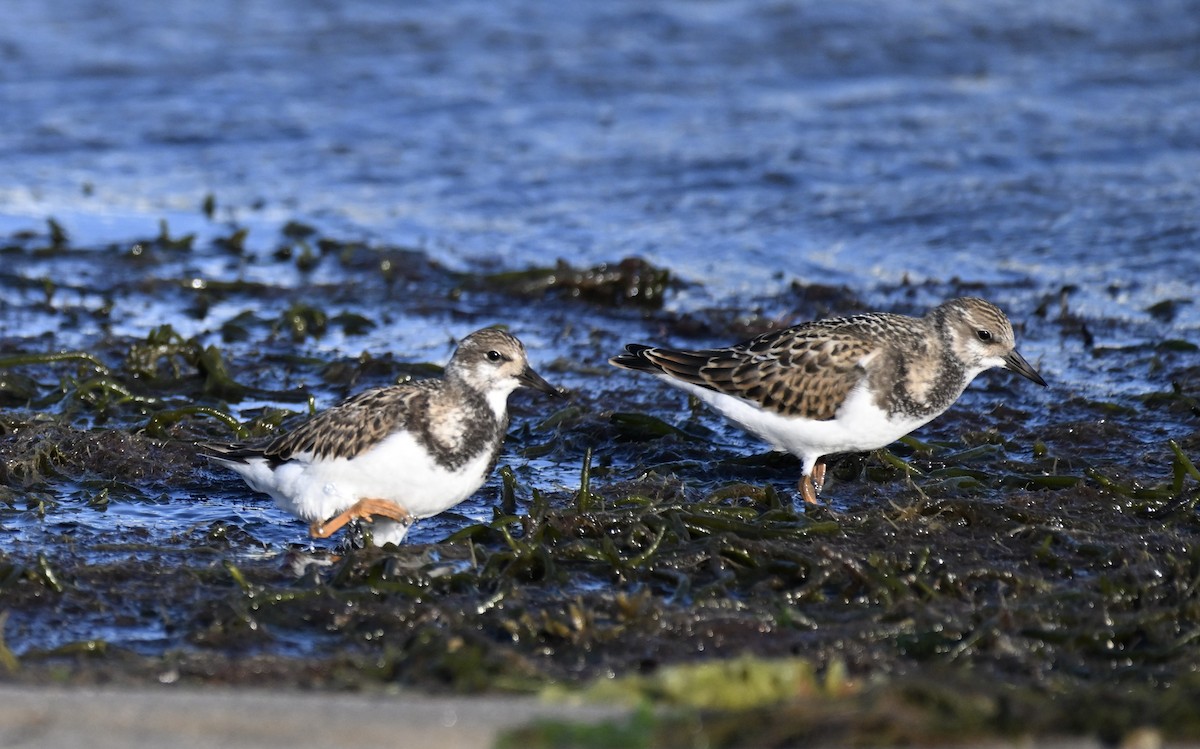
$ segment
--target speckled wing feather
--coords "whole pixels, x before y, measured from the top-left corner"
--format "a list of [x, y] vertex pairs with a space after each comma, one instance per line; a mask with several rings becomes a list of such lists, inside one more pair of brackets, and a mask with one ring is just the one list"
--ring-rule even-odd
[[612, 360], [619, 366], [646, 371], [659, 371], [679, 380], [760, 404], [766, 410], [783, 415], [825, 420], [833, 418], [847, 395], [867, 375], [860, 362], [875, 351], [877, 345], [866, 340], [843, 320], [808, 323], [784, 330], [769, 333], [726, 349], [682, 350], [629, 345], [626, 353]]
[[414, 401], [428, 398], [431, 392], [442, 384], [436, 380], [422, 380], [400, 387], [386, 387], [371, 389], [358, 394], [315, 416], [295, 429], [277, 438], [264, 449], [264, 456], [273, 462], [286, 461], [299, 454], [309, 454], [318, 459], [333, 458], [353, 458], [393, 433], [407, 427], [409, 416], [414, 410]]
[[273, 464], [283, 463], [299, 455], [310, 455], [316, 458], [353, 458], [396, 431], [408, 428], [411, 413], [421, 408], [417, 401], [427, 399], [442, 383], [437, 380], [421, 380], [404, 385], [371, 389], [355, 395], [308, 420], [293, 430], [279, 436], [264, 446], [243, 445], [233, 446], [211, 445], [202, 446], [211, 456], [224, 461], [243, 461], [250, 458], [265, 458]]

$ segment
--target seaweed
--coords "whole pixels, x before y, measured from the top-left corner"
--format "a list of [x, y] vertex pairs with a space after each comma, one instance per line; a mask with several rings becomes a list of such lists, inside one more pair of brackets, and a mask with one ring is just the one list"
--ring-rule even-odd
[[551, 295], [578, 299], [593, 303], [611, 306], [631, 305], [643, 307], [658, 308], [662, 306], [665, 294], [673, 282], [669, 271], [654, 267], [643, 259], [632, 257], [613, 263], [604, 263], [588, 268], [576, 268], [561, 260], [553, 267], [508, 271], [481, 277], [471, 277], [467, 279], [472, 287], [497, 290], [517, 296], [535, 298]]
[[281, 314], [275, 326], [277, 331], [287, 331], [294, 342], [302, 342], [311, 337], [319, 337], [325, 334], [328, 324], [328, 316], [323, 310], [308, 304], [297, 302], [291, 306]]
[[[678, 283], [645, 267], [536, 268], [514, 274], [449, 272], [418, 248], [367, 245], [293, 227], [281, 237], [291, 256], [247, 252], [244, 229], [186, 250], [163, 226], [160, 235], [85, 289], [71, 282], [70, 263], [93, 264], [96, 248], [76, 247], [65, 234], [52, 254], [44, 230], [8, 239], [15, 308], [55, 334], [11, 339], [0, 362], [0, 506], [2, 615], [0, 677], [10, 681], [294, 685], [339, 690], [518, 691], [607, 700], [634, 694], [633, 718], [607, 727], [551, 725], [512, 740], [536, 746], [559, 736], [660, 745], [702, 743], [713, 746], [956, 741], [1067, 729], [1120, 741], [1144, 721], [1168, 738], [1196, 736], [1185, 702], [1200, 692], [1191, 667], [1200, 651], [1200, 497], [1195, 366], [1185, 345], [1147, 343], [1132, 322], [1058, 315], [1055, 295], [1034, 324], [1049, 339], [1090, 334], [1122, 345], [1088, 349], [1089, 365], [1152, 373], [1153, 385], [1129, 394], [1080, 388], [1047, 402], [995, 378], [974, 386], [962, 403], [917, 434], [874, 454], [832, 457], [822, 506], [806, 507], [795, 494], [798, 461], [763, 449], [703, 409], [608, 371], [603, 362], [622, 342], [655, 332], [718, 338], [857, 303], [843, 288], [795, 287], [777, 296], [677, 312], [656, 305]], [[324, 403], [363, 388], [438, 373], [439, 366], [407, 360], [423, 346], [441, 359], [454, 335], [500, 318], [509, 323], [576, 394], [566, 407], [513, 396], [514, 420], [496, 476], [465, 506], [420, 523], [401, 547], [362, 547], [370, 526], [353, 528], [335, 543], [312, 542], [294, 520], [197, 455], [198, 440], [264, 439]], [[870, 299], [950, 295], [959, 283], [873, 287]], [[247, 275], [200, 278], [191, 264], [214, 259]], [[168, 320], [128, 315], [165, 305], [189, 312]], [[304, 256], [319, 272], [295, 272]], [[52, 275], [39, 263], [68, 264]]]

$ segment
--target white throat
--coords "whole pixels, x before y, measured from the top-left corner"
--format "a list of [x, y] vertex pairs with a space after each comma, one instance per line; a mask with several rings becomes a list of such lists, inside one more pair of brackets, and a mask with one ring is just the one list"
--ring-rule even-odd
[[510, 389], [494, 389], [487, 392], [485, 398], [498, 421], [503, 421], [506, 415], [507, 409], [507, 401], [511, 391]]

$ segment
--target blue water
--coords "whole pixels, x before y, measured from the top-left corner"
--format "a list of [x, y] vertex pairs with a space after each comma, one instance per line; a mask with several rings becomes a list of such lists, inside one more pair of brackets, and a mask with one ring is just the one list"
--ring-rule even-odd
[[[215, 195], [222, 215], [248, 224], [303, 216], [352, 232], [417, 246], [464, 264], [495, 256], [514, 266], [559, 257], [604, 261], [635, 253], [687, 273], [716, 295], [751, 294], [777, 279], [845, 283], [867, 292], [881, 280], [959, 277], [986, 282], [1080, 285], [1085, 311], [1136, 314], [1151, 303], [1195, 291], [1200, 124], [1200, 12], [1192, 2], [904, 3], [629, 2], [568, 4], [455, 2], [430, 5], [364, 2], [68, 2], [61, 0], [10, 8], [0, 39], [5, 61], [0, 70], [0, 211], [8, 227], [57, 215], [78, 240], [127, 239], [134, 228], [150, 233], [163, 215], [184, 231], [201, 222], [197, 209], [206, 193]], [[1200, 313], [1191, 307], [1179, 322], [1194, 331]]]
[[[321, 297], [362, 281], [327, 265], [311, 273], [230, 257], [208, 241], [246, 226], [251, 257], [267, 257], [279, 242], [278, 227], [295, 218], [338, 237], [414, 248], [457, 270], [520, 268], [565, 259], [584, 265], [639, 255], [691, 282], [668, 296], [667, 309], [683, 315], [718, 306], [781, 319], [808, 314], [787, 291], [793, 283], [845, 286], [867, 307], [919, 310], [962, 288], [995, 299], [1019, 322], [1022, 351], [1054, 385], [1050, 391], [1003, 387], [1035, 412], [1077, 397], [1134, 403], [1140, 393], [1170, 389], [1153, 347], [1165, 339], [1200, 340], [1200, 64], [1200, 5], [1182, 0], [1028, 2], [759, 2], [751, 0], [383, 3], [368, 0], [49, 1], [8, 6], [0, 32], [0, 236], [44, 228], [53, 216], [90, 255], [13, 259], [0, 313], [6, 346], [38, 351], [85, 347], [102, 335], [139, 337], [166, 320], [183, 334], [218, 343], [220, 325], [254, 305], [267, 317], [278, 314], [281, 300], [225, 300], [198, 317], [184, 313], [185, 296], [110, 283], [110, 256], [168, 223], [172, 236], [197, 233], [196, 250], [140, 272], [138, 278], [182, 283], [242, 279]], [[445, 361], [449, 340], [502, 315], [473, 309], [469, 298], [430, 311], [399, 304], [386, 323], [357, 338], [331, 333], [296, 347], [318, 358], [389, 352], [406, 361]], [[158, 537], [235, 516], [276, 549], [303, 535], [277, 511], [221, 482], [210, 496], [182, 488], [166, 508], [131, 504], [78, 512], [99, 531], [115, 522], [149, 525]], [[591, 334], [600, 350], [663, 334], [654, 321], [580, 306], [548, 319], [514, 310], [507, 316], [540, 363], [579, 353], [567, 339]], [[488, 518], [496, 481], [461, 513], [418, 526], [414, 540], [434, 540], [468, 521]], [[650, 387], [568, 366], [551, 379], [593, 395]], [[526, 481], [547, 488], [572, 485], [579, 465], [511, 459]], [[1064, 331], [1057, 300], [1043, 319], [1034, 310], [1066, 286], [1067, 311], [1087, 321], [1094, 346]], [[54, 529], [24, 515], [9, 519], [12, 543], [35, 549]], [[367, 312], [393, 303], [367, 282], [361, 299], [342, 298], [342, 308]], [[49, 316], [38, 306], [43, 278], [57, 284], [55, 303], [78, 314]], [[645, 402], [671, 419], [686, 412], [681, 400], [655, 391]], [[232, 344], [228, 353], [252, 361], [262, 356], [252, 343]], [[1163, 356], [1178, 371], [1197, 357], [1185, 352]], [[1171, 315], [1151, 316], [1148, 307], [1183, 299]], [[996, 392], [971, 392], [966, 404], [995, 403]], [[217, 201], [214, 221], [200, 212], [207, 194]], [[1146, 438], [1160, 441], [1182, 427], [1171, 423]], [[542, 408], [526, 400], [524, 419]], [[91, 314], [112, 302], [107, 320]], [[1097, 357], [1096, 348], [1129, 354]]]

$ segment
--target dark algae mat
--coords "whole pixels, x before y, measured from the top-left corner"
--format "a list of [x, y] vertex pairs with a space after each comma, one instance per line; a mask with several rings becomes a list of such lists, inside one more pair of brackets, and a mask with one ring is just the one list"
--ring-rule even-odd
[[[338, 693], [532, 694], [628, 705], [629, 719], [600, 725], [542, 724], [508, 737], [508, 746], [887, 746], [1073, 736], [1138, 747], [1200, 740], [1200, 474], [1200, 17], [1195, 0], [897, 1], [632, 0], [381, 3], [374, 0], [47, 0], [6, 6], [0, 42], [0, 679], [12, 684], [289, 688]], [[795, 493], [801, 468], [666, 384], [607, 364], [628, 342], [707, 349], [812, 319], [876, 310], [916, 315], [959, 296], [985, 297], [1013, 320], [1018, 348], [1049, 384], [1043, 389], [1006, 371], [984, 372], [946, 413], [883, 451], [831, 457], [821, 507], [806, 508]], [[498, 468], [469, 501], [414, 526], [400, 548], [369, 548], [361, 525], [323, 541], [197, 451], [198, 442], [266, 438], [363, 389], [437, 375], [463, 335], [496, 324], [522, 340], [534, 368], [569, 397], [517, 391]]]
[[[272, 253], [247, 253], [236, 229], [206, 244], [170, 234], [101, 247], [78, 247], [52, 223], [4, 240], [5, 284], [16, 289], [0, 364], [2, 504], [0, 508], [3, 679], [28, 683], [103, 684], [177, 683], [372, 691], [398, 685], [442, 692], [545, 692], [673, 708], [605, 727], [544, 724], [511, 739], [515, 743], [641, 741], [648, 745], [785, 745], [796, 742], [903, 743], [1062, 732], [1118, 739], [1142, 725], [1160, 726], [1170, 737], [1196, 739], [1194, 664], [1200, 654], [1200, 470], [1200, 367], [1187, 340], [1105, 348], [1094, 340], [1140, 335], [1123, 319], [1084, 318], [1073, 311], [1069, 287], [1011, 312], [1027, 352], [1079, 338], [1098, 366], [1135, 369], [1158, 387], [1103, 401], [1053, 381], [1044, 393], [1005, 373], [984, 374], [949, 413], [885, 451], [834, 458], [821, 507], [803, 507], [796, 494], [799, 461], [763, 447], [663, 384], [619, 372], [603, 363], [625, 340], [730, 341], [789, 322], [766, 311], [791, 309], [796, 320], [862, 307], [850, 289], [799, 284], [756, 305], [673, 312], [662, 301], [686, 285], [669, 271], [632, 258], [587, 268], [564, 263], [513, 271], [451, 271], [420, 250], [340, 241], [297, 223], [284, 226]], [[532, 363], [571, 392], [563, 403], [515, 395], [513, 425], [497, 472], [471, 502], [417, 526], [401, 547], [364, 548], [360, 528], [314, 545], [297, 522], [197, 455], [196, 441], [267, 436], [334, 400], [368, 386], [436, 374], [452, 347], [447, 333], [499, 322], [529, 339]], [[920, 313], [917, 299], [983, 292], [953, 281], [879, 288], [898, 310]], [[131, 332], [121, 313], [159, 305], [185, 310], [179, 321]], [[213, 257], [248, 268], [235, 280], [204, 279], [195, 266]], [[248, 280], [296, 274], [295, 284]], [[34, 275], [52, 265], [59, 282]], [[15, 336], [20, 325], [46, 331]]]

